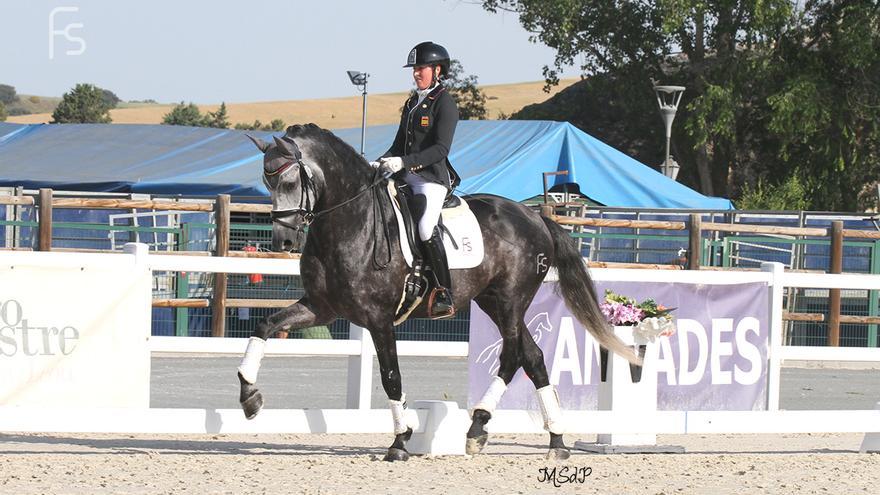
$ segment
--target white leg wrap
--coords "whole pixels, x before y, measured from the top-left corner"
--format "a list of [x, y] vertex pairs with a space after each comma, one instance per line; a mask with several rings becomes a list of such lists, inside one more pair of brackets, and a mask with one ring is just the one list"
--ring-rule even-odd
[[408, 427], [405, 421], [404, 414], [406, 407], [406, 403], [405, 401], [406, 397], [404, 392], [399, 401], [388, 399], [393, 421], [394, 433], [396, 435], [404, 433], [407, 431]]
[[498, 403], [506, 391], [507, 387], [502, 378], [495, 376], [489, 386], [483, 397], [473, 406], [471, 413], [473, 416], [473, 410], [480, 409], [484, 410], [492, 414], [496, 408]]
[[549, 385], [536, 390], [536, 393], [544, 421], [544, 428], [549, 432], [555, 434], [563, 434], [565, 430], [562, 418], [560, 403], [557, 391], [553, 385]]
[[244, 357], [238, 369], [239, 372], [246, 382], [251, 384], [255, 384], [260, 366], [261, 361], [264, 355], [264, 350], [266, 341], [257, 337], [250, 337]]

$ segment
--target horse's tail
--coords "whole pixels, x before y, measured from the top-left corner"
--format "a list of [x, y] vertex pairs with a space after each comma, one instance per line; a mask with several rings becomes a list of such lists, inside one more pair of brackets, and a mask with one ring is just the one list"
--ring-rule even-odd
[[619, 355], [634, 364], [642, 364], [640, 358], [616, 336], [598, 306], [596, 293], [589, 273], [581, 255], [568, 232], [551, 219], [542, 215], [542, 219], [546, 225], [552, 237], [555, 249], [554, 265], [557, 270], [559, 283], [556, 290], [561, 294], [567, 306], [577, 319], [593, 336], [601, 346]]

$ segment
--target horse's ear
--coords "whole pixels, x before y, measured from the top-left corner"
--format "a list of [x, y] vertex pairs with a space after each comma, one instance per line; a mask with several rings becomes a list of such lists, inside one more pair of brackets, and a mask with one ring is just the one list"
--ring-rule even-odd
[[291, 157], [296, 157], [297, 150], [295, 146], [290, 142], [284, 139], [280, 139], [276, 136], [273, 136], [276, 146], [281, 150], [284, 155]]
[[261, 152], [265, 153], [271, 145], [259, 138], [256, 138], [250, 135], [246, 134], [246, 135], [256, 146]]

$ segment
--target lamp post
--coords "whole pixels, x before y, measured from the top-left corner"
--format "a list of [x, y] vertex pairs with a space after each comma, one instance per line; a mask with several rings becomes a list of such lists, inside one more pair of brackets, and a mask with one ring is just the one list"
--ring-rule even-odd
[[367, 111], [367, 81], [370, 74], [357, 71], [347, 71], [348, 76], [352, 84], [358, 87], [362, 92], [363, 103], [362, 104], [362, 121], [361, 144], [360, 152], [364, 157], [365, 139], [366, 115]]
[[680, 101], [686, 87], [680, 86], [663, 86], [659, 85], [654, 87], [660, 110], [661, 116], [665, 124], [666, 138], [666, 150], [664, 162], [661, 165], [661, 173], [675, 181], [680, 168], [677, 163], [670, 155], [670, 145], [672, 124]]

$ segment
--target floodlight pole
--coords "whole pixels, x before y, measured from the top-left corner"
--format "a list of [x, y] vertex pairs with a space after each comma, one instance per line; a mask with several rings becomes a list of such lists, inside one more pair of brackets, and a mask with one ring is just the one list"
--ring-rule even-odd
[[365, 157], [365, 135], [367, 106], [367, 83], [369, 75], [370, 74], [357, 71], [347, 71], [348, 76], [352, 84], [361, 89], [363, 101], [362, 104], [362, 121], [361, 144], [361, 155]]
[[360, 151], [362, 156], [365, 156], [365, 130], [366, 126], [367, 104], [367, 77], [365, 77], [363, 86], [362, 95], [362, 121], [361, 144]]
[[686, 87], [680, 86], [659, 86], [654, 86], [661, 115], [665, 125], [666, 137], [666, 143], [665, 158], [661, 168], [662, 173], [675, 181], [680, 167], [670, 155], [670, 146], [672, 125], [680, 100]]

